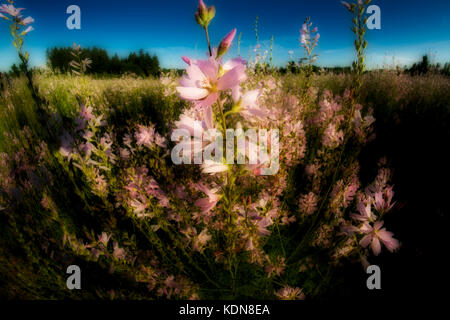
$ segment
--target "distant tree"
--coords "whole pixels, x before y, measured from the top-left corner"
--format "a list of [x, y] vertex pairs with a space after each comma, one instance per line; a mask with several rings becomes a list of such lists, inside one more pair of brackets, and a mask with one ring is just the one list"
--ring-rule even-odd
[[422, 75], [428, 73], [430, 69], [430, 64], [429, 60], [428, 55], [424, 55], [422, 58], [422, 61], [418, 63], [414, 63], [410, 69], [408, 70], [410, 74], [415, 75]]
[[[160, 72], [159, 60], [155, 55], [153, 56], [141, 49], [138, 53], [132, 52], [125, 58], [121, 58], [116, 54], [112, 57], [109, 56], [106, 50], [96, 47], [91, 48], [81, 49], [80, 48], [83, 58], [89, 58], [92, 62], [89, 69], [86, 73], [89, 74], [115, 74], [134, 73], [139, 76], [158, 76]], [[74, 49], [70, 47], [60, 48], [56, 47], [47, 50], [47, 56], [48, 66], [55, 72], [68, 72], [70, 69], [70, 63], [73, 59], [71, 52]]]
[[110, 61], [108, 73], [113, 74], [121, 74], [122, 72], [122, 64], [117, 54], [115, 54], [111, 59]]
[[442, 68], [441, 73], [446, 76], [450, 76], [450, 63], [445, 63], [444, 67]]
[[19, 67], [15, 64], [13, 64], [10, 69], [9, 74], [14, 77], [19, 77], [21, 73], [21, 71]]

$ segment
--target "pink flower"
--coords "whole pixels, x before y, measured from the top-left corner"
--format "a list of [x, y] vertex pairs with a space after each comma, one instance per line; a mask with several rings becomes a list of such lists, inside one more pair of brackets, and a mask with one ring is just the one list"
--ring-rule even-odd
[[202, 172], [205, 173], [213, 174], [223, 172], [228, 171], [229, 167], [225, 164], [220, 162], [215, 162], [214, 160], [206, 159], [202, 165]]
[[120, 248], [119, 247], [117, 242], [114, 242], [113, 244], [114, 250], [113, 255], [116, 259], [121, 260], [125, 258], [126, 257], [126, 253], [124, 249]]
[[0, 12], [3, 12], [8, 14], [13, 17], [19, 16], [20, 12], [25, 9], [23, 8], [16, 8], [12, 5], [10, 5], [2, 4], [0, 7]]
[[175, 123], [177, 130], [185, 130], [189, 132], [191, 138], [186, 141], [183, 140], [180, 144], [186, 148], [190, 148], [191, 154], [196, 155], [200, 155], [203, 151], [210, 143], [214, 142], [219, 131], [213, 130], [214, 128], [213, 112], [211, 106], [207, 106], [203, 111], [203, 121], [196, 120], [187, 115], [184, 114], [180, 116], [180, 120]]
[[87, 143], [83, 143], [80, 145], [80, 149], [86, 156], [86, 158], [90, 158], [94, 150], [97, 150], [93, 144], [89, 142], [85, 142]]
[[21, 35], [25, 35], [34, 30], [35, 29], [31, 26], [30, 26], [25, 29], [27, 30], [24, 30], [21, 34]]
[[99, 240], [98, 241], [104, 245], [106, 247], [108, 242], [111, 237], [111, 235], [106, 234], [108, 233], [103, 232], [102, 233], [99, 237]]
[[92, 112], [92, 107], [87, 107], [84, 105], [82, 105], [81, 108], [80, 116], [87, 121], [89, 121], [94, 118], [94, 116]]
[[251, 238], [249, 238], [246, 243], [245, 245], [245, 249], [248, 251], [251, 251], [255, 249], [254, 242], [253, 244], [253, 239]]
[[218, 190], [216, 188], [210, 189], [207, 188], [204, 184], [200, 183], [196, 184], [196, 186], [198, 189], [207, 195], [207, 198], [203, 198], [196, 201], [194, 204], [201, 209], [203, 213], [209, 213], [216, 205], [220, 198], [220, 196], [216, 194]]
[[344, 139], [344, 135], [343, 131], [340, 130], [338, 131], [335, 124], [334, 123], [330, 123], [326, 129], [324, 133], [324, 135], [322, 139], [322, 142], [325, 147], [331, 148], [335, 148], [340, 145], [343, 141]]
[[207, 229], [203, 229], [200, 234], [195, 238], [193, 246], [193, 249], [200, 252], [206, 244], [211, 238], [211, 235], [208, 234], [208, 230]]
[[147, 210], [147, 205], [136, 199], [131, 199], [130, 201], [130, 205], [133, 209], [133, 211], [136, 215], [137, 217], [142, 218], [148, 216], [150, 216], [144, 212]]
[[351, 224], [351, 222], [346, 222], [341, 225], [341, 232], [344, 234], [348, 235], [349, 237], [353, 236], [353, 234], [361, 230], [357, 227]]
[[271, 226], [273, 224], [273, 220], [269, 217], [265, 217], [257, 221], [258, 234], [261, 236], [267, 236], [271, 234], [271, 231], [267, 230], [267, 227]]
[[374, 205], [375, 209], [379, 212], [384, 212], [382, 213], [389, 211], [395, 204], [396, 203], [391, 204], [394, 192], [392, 187], [386, 187], [386, 188], [383, 193], [382, 191], [377, 191], [374, 195]]
[[238, 85], [247, 78], [245, 72], [246, 66], [239, 59], [239, 63], [234, 63], [237, 61], [232, 61], [232, 63], [226, 64], [221, 68], [219, 62], [213, 57], [211, 57], [207, 60], [203, 60], [191, 61], [191, 63], [187, 69], [187, 75], [180, 80], [180, 86], [176, 87], [181, 98], [190, 101], [194, 101], [197, 107], [201, 108], [205, 108], [215, 103], [219, 97], [221, 91], [230, 89]]
[[317, 174], [319, 170], [319, 166], [316, 164], [310, 164], [306, 166], [305, 171], [306, 175], [311, 177], [312, 176], [317, 175]]
[[307, 36], [306, 34], [302, 34], [300, 40], [300, 41], [303, 46], [307, 45], [307, 39], [308, 41]]
[[154, 140], [156, 145], [157, 144], [159, 147], [164, 148], [167, 146], [166, 143], [166, 139], [159, 134], [160, 133], [155, 133]]
[[301, 31], [300, 29], [301, 34], [304, 34], [308, 32], [307, 24], [305, 22], [302, 26]]
[[315, 210], [316, 212], [318, 199], [316, 194], [312, 192], [309, 193], [301, 196], [300, 199], [300, 210], [308, 215], [314, 214]]
[[26, 18], [21, 21], [21, 24], [25, 26], [29, 24], [34, 22], [34, 19], [33, 18], [29, 16], [29, 17]]
[[61, 154], [65, 157], [66, 157], [70, 158], [72, 154], [73, 150], [72, 143], [73, 145], [73, 137], [66, 131], [65, 130], [60, 138], [61, 144], [61, 146], [59, 150]]
[[383, 225], [383, 221], [377, 221], [372, 228], [368, 223], [364, 223], [360, 230], [361, 231], [367, 234], [360, 240], [360, 245], [364, 248], [371, 244], [371, 248], [373, 252], [377, 257], [381, 251], [381, 247], [380, 240], [386, 247], [391, 253], [398, 248], [399, 244], [398, 240], [393, 238], [393, 233], [388, 231], [384, 228], [380, 229]]
[[192, 137], [200, 139], [202, 138], [203, 130], [204, 132], [206, 122], [202, 124], [202, 121], [196, 120], [188, 115], [182, 114], [179, 120], [175, 122], [175, 125], [177, 129], [183, 129], [188, 131]]
[[351, 217], [356, 220], [364, 222], [372, 221], [375, 217], [372, 212], [371, 209], [371, 204], [369, 203], [368, 202], [366, 206], [361, 200], [357, 205], [357, 208], [360, 214], [351, 214]]
[[138, 130], [135, 134], [136, 141], [138, 146], [140, 146], [144, 145], [148, 147], [151, 147], [154, 141], [155, 135], [155, 129], [152, 127], [148, 127], [140, 125]]
[[124, 148], [119, 148], [120, 158], [124, 160], [126, 160], [130, 159], [130, 151], [128, 149]]
[[296, 287], [297, 288], [293, 288], [287, 285], [275, 293], [275, 296], [282, 300], [304, 300], [305, 296], [303, 292], [300, 288]]
[[237, 29], [233, 29], [221, 42], [218, 48], [217, 57], [217, 59], [221, 57], [228, 51], [231, 46], [233, 40], [236, 34]]
[[347, 208], [351, 201], [353, 201], [355, 195], [359, 187], [359, 183], [356, 181], [357, 182], [352, 182], [344, 191], [344, 198], [343, 203], [345, 208]]
[[258, 99], [260, 92], [259, 90], [253, 90], [249, 91], [242, 95], [242, 91], [240, 87], [234, 87], [233, 90], [233, 99], [237, 106], [238, 106], [241, 113], [246, 119], [251, 119], [255, 116], [261, 118], [267, 116], [268, 112], [264, 110], [258, 106]]
[[165, 280], [164, 283], [168, 288], [176, 288], [177, 286], [177, 284], [173, 275], [168, 276]]

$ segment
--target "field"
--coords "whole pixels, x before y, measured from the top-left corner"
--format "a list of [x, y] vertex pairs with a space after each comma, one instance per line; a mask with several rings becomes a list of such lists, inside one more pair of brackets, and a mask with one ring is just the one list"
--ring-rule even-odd
[[[320, 36], [308, 18], [302, 27], [300, 42], [306, 53], [296, 72], [276, 68], [267, 61], [267, 54], [258, 54], [253, 62], [226, 56], [237, 31], [233, 29], [215, 49], [209, 42], [208, 26], [216, 11], [200, 1], [195, 20], [206, 32], [209, 55], [204, 61], [183, 57], [187, 70], [162, 73], [160, 77], [144, 77], [127, 73], [120, 76], [87, 74], [90, 62], [76, 46], [67, 72], [29, 67], [29, 56], [22, 47], [29, 29], [19, 32], [34, 20], [20, 17], [14, 7], [2, 6], [0, 11], [9, 15], [13, 39], [22, 65], [16, 75], [0, 77], [0, 299], [70, 299], [139, 300], [190, 299], [343, 300], [408, 298], [435, 293], [445, 272], [442, 255], [446, 251], [448, 218], [448, 162], [450, 79], [438, 70], [414, 76], [402, 69], [366, 70], [363, 10], [371, 1], [343, 4], [354, 15], [356, 60], [350, 72], [338, 74], [324, 70], [314, 71], [314, 51]], [[369, 290], [380, 286], [380, 270], [383, 290]], [[370, 277], [374, 265], [380, 268]]]
[[[107, 191], [97, 192], [89, 177], [89, 167], [75, 166], [61, 156], [58, 139], [45, 145], [40, 137], [48, 130], [37, 116], [36, 107], [23, 79], [14, 80], [4, 93], [1, 103], [2, 190], [9, 193], [2, 195], [1, 254], [2, 294], [6, 297], [35, 298], [62, 298], [68, 295], [74, 298], [157, 298], [167, 293], [162, 289], [148, 292], [149, 281], [163, 287], [173, 271], [156, 269], [152, 264], [156, 259], [150, 251], [158, 249], [156, 239], [147, 238], [154, 225], [145, 225], [129, 210], [117, 206], [114, 195], [120, 184], [121, 171], [146, 164], [160, 184], [167, 186], [187, 177], [194, 180], [198, 173], [186, 167], [184, 171], [166, 162], [160, 165], [152, 161], [164, 161], [163, 150], [140, 154], [123, 168], [115, 163], [114, 175], [107, 176]], [[363, 80], [361, 103], [374, 110], [376, 138], [366, 144], [360, 152], [349, 148], [348, 153], [356, 152], [361, 168], [361, 182], [369, 184], [377, 174], [377, 161], [384, 156], [392, 170], [396, 205], [386, 220], [402, 244], [398, 253], [373, 258], [394, 281], [384, 281], [393, 294], [408, 285], [408, 277], [416, 271], [420, 275], [433, 264], [434, 252], [443, 246], [448, 206], [445, 201], [448, 157], [446, 150], [449, 134], [448, 121], [449, 79], [438, 76], [413, 77], [390, 71], [366, 73]], [[119, 136], [136, 128], [136, 124], [154, 124], [157, 131], [167, 138], [186, 105], [172, 92], [169, 80], [124, 78], [120, 79], [94, 79], [87, 77], [41, 75], [36, 78], [39, 94], [46, 97], [51, 111], [58, 117], [60, 126], [74, 120], [81, 110], [76, 97], [88, 98], [93, 114], [102, 115], [108, 122], [106, 133], [112, 134], [113, 144], [121, 145]], [[232, 296], [229, 292], [226, 266], [208, 266], [208, 259], [214, 261], [214, 252], [206, 247], [185, 266], [177, 266], [175, 261], [168, 260], [167, 268], [190, 268], [189, 287], [200, 284], [199, 297], [230, 298], [260, 297], [253, 289], [265, 288], [264, 297], [272, 297], [279, 279], [267, 276], [259, 283], [241, 283]], [[358, 294], [365, 277], [364, 269], [339, 259], [331, 266], [324, 262], [335, 248], [327, 245], [323, 255], [312, 261], [304, 279], [308, 297], [326, 297], [342, 290], [351, 296]], [[334, 96], [343, 95], [351, 80], [349, 76], [327, 74], [312, 77], [312, 87], [317, 91], [312, 102], [317, 106], [326, 89]], [[289, 204], [289, 213], [302, 220], [295, 198], [307, 182], [302, 172], [305, 161], [295, 164], [296, 175], [289, 182], [281, 199]], [[64, 290], [66, 278], [63, 268], [67, 264], [78, 264], [87, 276], [81, 295]], [[110, 253], [98, 253], [93, 245], [103, 232], [126, 248], [127, 258], [116, 257], [114, 246], [107, 247]], [[278, 78], [284, 96], [298, 94], [305, 77], [289, 75]], [[176, 243], [184, 240], [181, 233], [172, 239], [156, 231], [167, 251], [176, 250], [172, 259], [182, 256]], [[257, 272], [267, 272], [267, 266], [254, 266], [255, 270], [241, 262], [242, 274], [236, 276], [247, 278], [246, 272], [254, 272], [252, 281], [258, 280]], [[279, 243], [278, 236], [269, 236], [264, 245], [276, 257], [280, 248], [272, 247], [271, 242]], [[208, 278], [224, 269], [219, 289], [208, 283]], [[279, 231], [287, 240], [298, 227], [279, 226]], [[293, 274], [301, 267], [302, 253], [290, 267]], [[305, 237], [301, 228], [294, 235], [293, 241], [300, 241]], [[142, 271], [164, 272], [157, 280]], [[298, 275], [289, 275], [295, 282]], [[417, 285], [430, 286], [428, 281]]]

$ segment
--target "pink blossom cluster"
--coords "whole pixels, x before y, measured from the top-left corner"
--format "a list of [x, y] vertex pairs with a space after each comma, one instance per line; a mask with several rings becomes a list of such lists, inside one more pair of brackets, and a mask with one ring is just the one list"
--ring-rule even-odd
[[[25, 10], [23, 9], [25, 8], [17, 8], [12, 4], [1, 4], [0, 7], [0, 18], [2, 18], [9, 21], [13, 21], [15, 22], [20, 26], [29, 26], [19, 34], [23, 36], [34, 30], [32, 26], [28, 25], [32, 23], [35, 21], [34, 20], [33, 18], [29, 16], [25, 18], [21, 15], [21, 11]], [[6, 16], [3, 14], [7, 14]]]

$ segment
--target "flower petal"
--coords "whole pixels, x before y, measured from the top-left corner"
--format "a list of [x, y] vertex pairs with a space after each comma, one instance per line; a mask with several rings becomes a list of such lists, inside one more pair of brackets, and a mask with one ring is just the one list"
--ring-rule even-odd
[[215, 103], [219, 97], [219, 93], [215, 92], [210, 94], [204, 99], [196, 101], [196, 106], [199, 108], [205, 108]]
[[193, 100], [191, 101], [203, 99], [208, 96], [209, 92], [208, 90], [200, 88], [194, 87], [185, 87], [179, 86], [176, 88], [182, 99], [189, 100]]
[[237, 65], [236, 67], [231, 70], [227, 72], [220, 78], [218, 82], [217, 87], [219, 90], [225, 90], [230, 89], [238, 85], [238, 84], [246, 79], [245, 66], [245, 65], [240, 64], [242, 65]]
[[372, 235], [369, 234], [369, 235], [364, 236], [361, 240], [359, 244], [362, 246], [360, 247], [366, 248], [368, 246], [372, 239]]
[[373, 237], [371, 245], [372, 249], [372, 250], [375, 256], [378, 256], [381, 251], [381, 245], [379, 239], [377, 237]]

